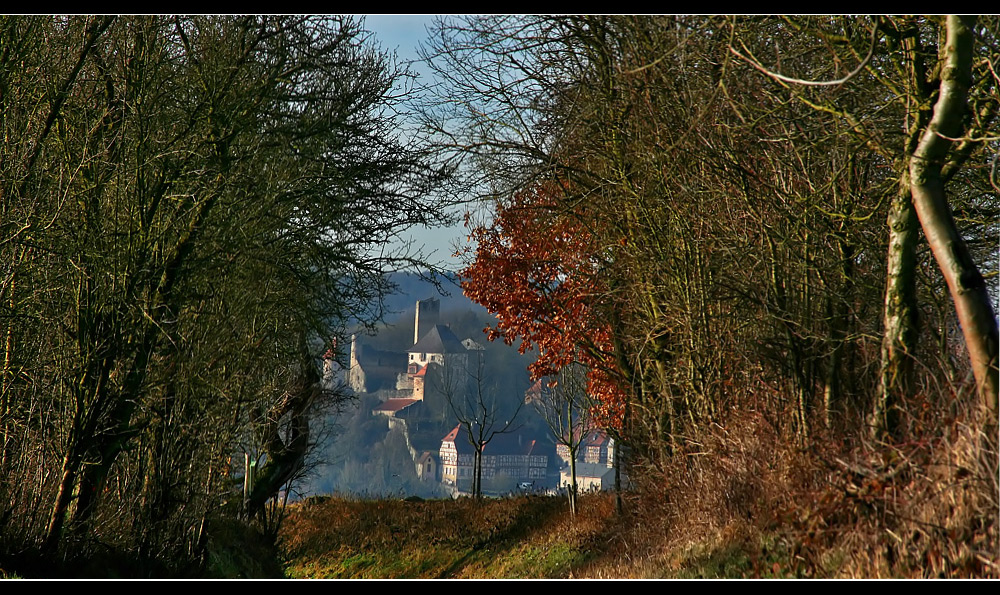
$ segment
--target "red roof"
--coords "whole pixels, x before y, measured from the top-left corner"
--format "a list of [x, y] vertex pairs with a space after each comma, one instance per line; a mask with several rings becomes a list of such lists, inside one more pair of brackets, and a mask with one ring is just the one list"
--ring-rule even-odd
[[455, 441], [461, 428], [461, 424], [459, 424], [442, 439], [443, 442], [450, 441]]
[[598, 429], [590, 431], [585, 437], [582, 445], [589, 446], [596, 446], [604, 444], [608, 438], [605, 432]]
[[542, 380], [538, 379], [525, 393], [525, 403], [529, 403], [533, 401], [541, 399], [542, 390]]
[[[496, 434], [484, 448], [484, 455], [499, 454], [515, 454], [530, 455], [542, 450], [540, 445], [535, 439], [526, 439], [515, 434]], [[463, 426], [459, 424], [443, 438], [441, 442], [454, 442], [456, 449], [461, 453], [472, 452], [472, 447], [467, 440], [458, 439]]]
[[397, 399], [388, 399], [372, 410], [375, 411], [385, 411], [394, 412], [399, 411], [414, 403], [418, 402], [418, 399], [399, 398]]

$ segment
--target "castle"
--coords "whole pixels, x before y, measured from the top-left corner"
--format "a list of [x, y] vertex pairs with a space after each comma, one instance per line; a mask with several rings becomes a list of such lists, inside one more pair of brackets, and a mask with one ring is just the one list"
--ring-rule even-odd
[[352, 335], [348, 375], [348, 384], [355, 393], [364, 394], [380, 391], [394, 391], [393, 396], [385, 400], [373, 413], [396, 417], [401, 417], [407, 408], [425, 399], [427, 374], [432, 364], [448, 368], [453, 375], [462, 376], [467, 368], [469, 351], [482, 350], [481, 345], [470, 338], [461, 342], [447, 325], [440, 324], [440, 301], [435, 298], [416, 301], [414, 320], [414, 343], [405, 353], [375, 349], [361, 343], [356, 335]]
[[[470, 364], [485, 347], [471, 338], [460, 340], [448, 325], [440, 323], [440, 303], [437, 298], [416, 301], [414, 320], [414, 343], [404, 352], [378, 350], [363, 344], [356, 335], [352, 337], [348, 375], [348, 384], [358, 394], [380, 393], [381, 402], [371, 410], [372, 415], [385, 416], [390, 428], [403, 432], [419, 478], [428, 481], [440, 481], [449, 491], [458, 492], [465, 489], [472, 476], [473, 454], [460, 424], [440, 440], [440, 449], [420, 451], [411, 445], [410, 426], [414, 421], [425, 420], [432, 410], [438, 411], [437, 415], [447, 415], [448, 408], [439, 401], [425, 402], [426, 398], [445, 399], [449, 384], [467, 381]], [[510, 481], [545, 484], [552, 446], [527, 437], [520, 432], [499, 435], [486, 446], [483, 461], [483, 480], [505, 477]], [[430, 437], [416, 435], [415, 440], [427, 450]]]

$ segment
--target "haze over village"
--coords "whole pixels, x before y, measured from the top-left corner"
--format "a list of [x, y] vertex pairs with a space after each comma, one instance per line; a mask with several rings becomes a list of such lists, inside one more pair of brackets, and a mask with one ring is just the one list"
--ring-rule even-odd
[[[328, 493], [435, 497], [472, 495], [476, 441], [468, 439], [470, 428], [480, 420], [464, 415], [479, 405], [495, 409], [497, 415], [487, 420], [491, 437], [482, 450], [483, 495], [499, 496], [520, 493], [557, 493], [571, 482], [568, 447], [553, 440], [553, 433], [537, 408], [546, 387], [542, 380], [529, 384], [527, 369], [533, 354], [519, 355], [515, 347], [487, 341], [483, 329], [493, 318], [457, 292], [445, 299], [444, 310], [441, 296], [418, 299], [372, 337], [360, 330], [352, 336], [344, 366], [336, 361], [334, 351], [328, 351], [324, 360], [324, 381], [330, 390], [345, 386], [356, 397], [333, 422], [339, 427], [321, 456], [332, 461], [314, 469], [303, 490], [307, 496]], [[581, 445], [575, 465], [579, 489], [586, 491], [610, 489], [614, 484], [614, 440], [594, 426], [578, 432]], [[408, 276], [399, 276], [410, 295], [423, 290], [428, 296], [438, 295], [433, 285]], [[484, 403], [474, 402], [481, 389]], [[405, 296], [396, 296], [393, 303], [400, 304]], [[369, 472], [353, 474], [360, 466]]]

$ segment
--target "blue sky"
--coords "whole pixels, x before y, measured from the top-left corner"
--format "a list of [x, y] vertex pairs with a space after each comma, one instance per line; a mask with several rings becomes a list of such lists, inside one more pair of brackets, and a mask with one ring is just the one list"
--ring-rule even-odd
[[364, 15], [366, 29], [375, 33], [382, 44], [386, 49], [395, 50], [402, 59], [413, 59], [417, 57], [416, 52], [417, 45], [426, 38], [426, 26], [432, 25], [435, 15]]
[[[418, 45], [427, 39], [427, 29], [434, 21], [436, 15], [364, 15], [364, 28], [373, 33], [383, 49], [395, 51], [400, 61], [418, 60], [417, 49]], [[433, 262], [440, 262], [451, 268], [458, 268], [460, 262], [452, 256], [456, 242], [464, 245], [466, 233], [462, 225], [441, 229], [414, 228], [406, 239], [412, 239], [415, 246], [423, 246], [425, 253], [431, 253], [429, 259]], [[427, 71], [418, 64], [414, 64], [412, 70], [422, 76], [428, 76]]]

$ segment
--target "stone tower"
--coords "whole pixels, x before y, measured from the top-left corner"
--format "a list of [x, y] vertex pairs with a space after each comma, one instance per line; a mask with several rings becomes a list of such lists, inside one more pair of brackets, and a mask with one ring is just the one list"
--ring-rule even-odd
[[438, 323], [440, 316], [440, 301], [434, 298], [416, 301], [416, 306], [414, 328], [414, 345], [418, 340]]

